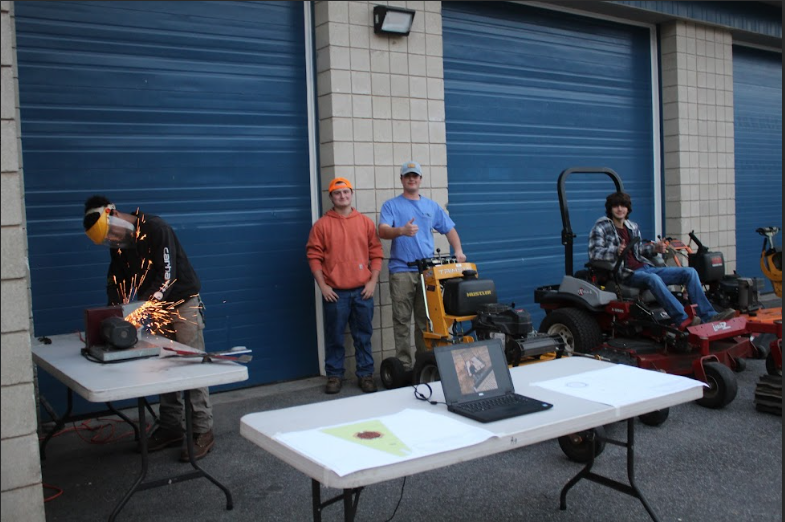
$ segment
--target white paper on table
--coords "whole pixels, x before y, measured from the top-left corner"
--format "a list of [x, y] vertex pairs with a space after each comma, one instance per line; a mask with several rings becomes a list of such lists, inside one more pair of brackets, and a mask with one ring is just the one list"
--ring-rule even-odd
[[622, 406], [706, 385], [702, 382], [682, 376], [672, 375], [657, 371], [641, 369], [627, 365], [620, 364], [609, 368], [591, 371], [546, 381], [532, 383], [532, 385], [580, 398], [616, 407]]
[[[445, 416], [419, 410], [405, 409], [399, 413], [326, 427], [301, 431], [275, 434], [274, 438], [342, 476], [365, 469], [391, 464], [474, 445], [493, 437], [493, 433], [484, 429], [471, 426]], [[382, 435], [372, 439], [357, 438], [358, 434]]]

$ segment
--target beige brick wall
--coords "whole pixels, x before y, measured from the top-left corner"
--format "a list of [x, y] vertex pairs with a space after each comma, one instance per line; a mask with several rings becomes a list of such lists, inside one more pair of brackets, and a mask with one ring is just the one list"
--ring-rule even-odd
[[[320, 175], [323, 209], [331, 208], [326, 190], [330, 180], [337, 176], [347, 177], [355, 186], [355, 207], [376, 222], [382, 202], [401, 193], [399, 170], [402, 163], [413, 159], [422, 164], [424, 173], [421, 193], [447, 207], [447, 172], [441, 13], [441, 2], [413, 2], [315, 1], [314, 14], [320, 154]], [[378, 369], [381, 360], [395, 354], [386, 260], [376, 301], [373, 340], [375, 365]], [[416, 10], [411, 33], [407, 36], [374, 35], [372, 8], [379, 2]], [[350, 338], [347, 337], [347, 375], [354, 373], [354, 362]], [[449, 245], [442, 235], [436, 235], [436, 246], [448, 253]], [[382, 241], [387, 257], [391, 242]]]
[[2, 1], [0, 5], [2, 43], [0, 58], [0, 70], [2, 83], [0, 121], [2, 135], [0, 169], [2, 207], [0, 237], [2, 241], [2, 259], [1, 280], [2, 306], [0, 344], [2, 351], [2, 364], [0, 368], [0, 390], [2, 423], [0, 427], [0, 448], [2, 452], [1, 477], [1, 520], [45, 521], [38, 439], [33, 370], [31, 355], [31, 305], [24, 206], [19, 125], [17, 74], [15, 60], [15, 40], [12, 2]]
[[736, 266], [735, 233], [735, 193], [732, 38], [729, 32], [679, 21], [666, 24], [662, 29], [661, 47], [665, 184], [665, 234], [687, 241], [689, 231], [695, 230], [702, 243], [724, 253], [727, 273], [731, 273]]

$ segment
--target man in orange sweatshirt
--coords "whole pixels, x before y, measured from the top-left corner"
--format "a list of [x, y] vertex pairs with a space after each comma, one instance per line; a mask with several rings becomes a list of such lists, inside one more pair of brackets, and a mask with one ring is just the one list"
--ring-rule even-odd
[[373, 378], [374, 366], [371, 341], [374, 306], [373, 298], [382, 264], [383, 250], [373, 221], [352, 207], [353, 187], [347, 179], [338, 177], [329, 184], [329, 196], [334, 206], [312, 226], [306, 248], [309, 265], [323, 296], [326, 344], [325, 349], [325, 368], [328, 379], [325, 390], [328, 394], [339, 393], [344, 373], [344, 333], [348, 322], [355, 347], [356, 374], [359, 386], [366, 393], [375, 392], [377, 388]]

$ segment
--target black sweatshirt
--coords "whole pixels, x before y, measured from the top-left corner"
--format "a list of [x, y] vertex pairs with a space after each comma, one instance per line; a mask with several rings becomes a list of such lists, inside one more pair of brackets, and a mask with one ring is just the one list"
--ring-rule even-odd
[[[139, 300], [147, 301], [157, 292], [163, 293], [162, 301], [175, 302], [188, 299], [198, 294], [201, 286], [199, 279], [171, 226], [158, 216], [147, 215], [138, 211], [133, 214], [137, 217], [137, 233], [135, 245], [125, 249], [110, 249], [111, 261], [108, 272], [107, 287], [107, 294], [110, 305]], [[131, 294], [134, 287], [138, 287], [135, 293]]]

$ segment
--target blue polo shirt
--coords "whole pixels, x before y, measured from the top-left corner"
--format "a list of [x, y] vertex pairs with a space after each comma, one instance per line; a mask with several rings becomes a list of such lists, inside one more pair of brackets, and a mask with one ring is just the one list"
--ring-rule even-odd
[[379, 219], [379, 225], [385, 224], [394, 227], [403, 227], [414, 217], [414, 222], [419, 228], [418, 233], [413, 237], [403, 235], [392, 240], [389, 265], [389, 273], [412, 271], [417, 271], [416, 267], [408, 267], [407, 263], [434, 255], [434, 242], [432, 229], [444, 235], [454, 228], [455, 224], [443, 209], [434, 201], [420, 195], [420, 200], [411, 200], [400, 195], [385, 202], [382, 206]]

